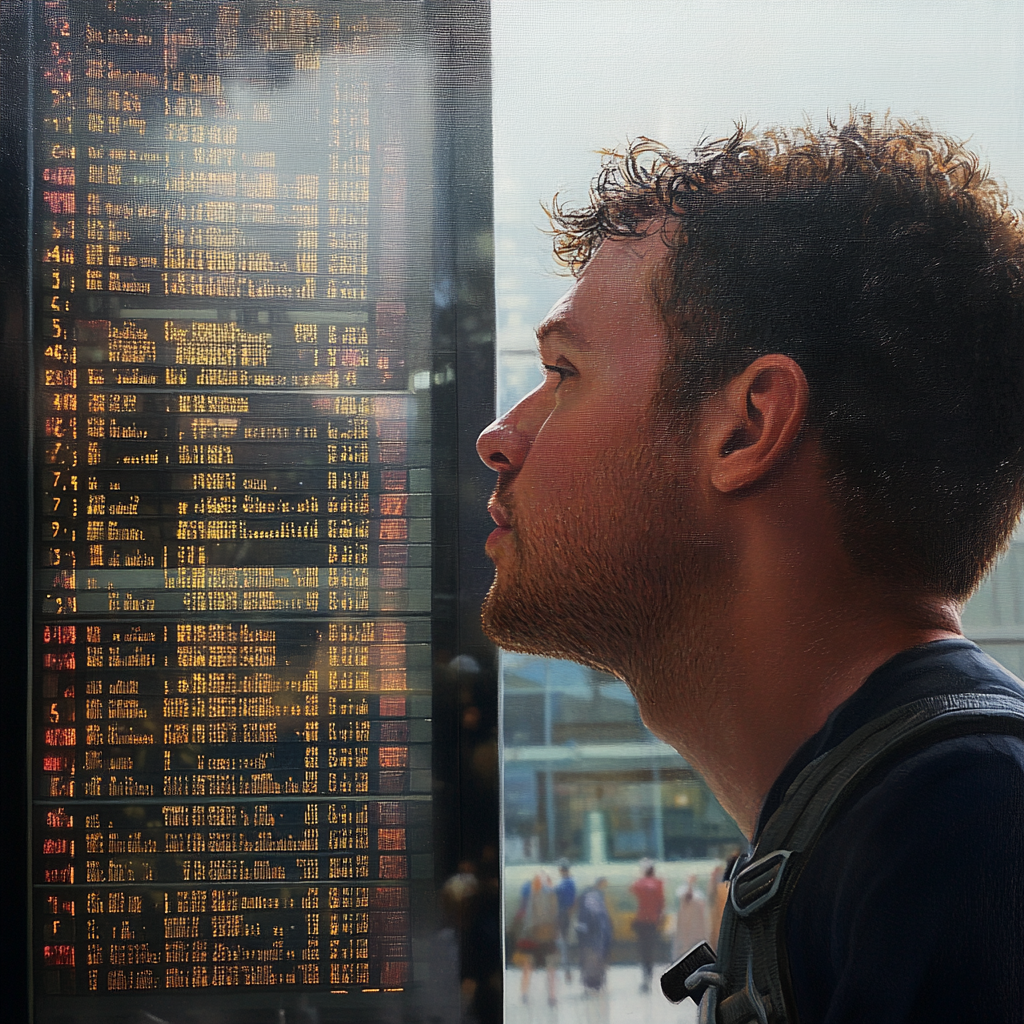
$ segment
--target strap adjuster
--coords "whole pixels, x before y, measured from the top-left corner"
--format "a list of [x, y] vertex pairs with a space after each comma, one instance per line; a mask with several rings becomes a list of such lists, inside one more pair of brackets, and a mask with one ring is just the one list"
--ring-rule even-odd
[[771, 900], [779, 890], [787, 863], [793, 851], [785, 850], [777, 850], [749, 864], [731, 880], [729, 888], [729, 897], [733, 908], [740, 917], [745, 917], [759, 909]]

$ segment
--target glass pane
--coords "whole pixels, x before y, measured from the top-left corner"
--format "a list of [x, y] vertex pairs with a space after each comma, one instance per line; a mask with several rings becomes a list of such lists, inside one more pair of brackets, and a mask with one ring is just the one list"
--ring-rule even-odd
[[[324, 1020], [459, 1016], [459, 936], [438, 910], [437, 891], [462, 857], [496, 847], [492, 813], [461, 821], [479, 802], [446, 746], [458, 737], [458, 697], [447, 684], [470, 657], [481, 689], [492, 677], [449, 592], [459, 589], [456, 407], [470, 425], [489, 420], [489, 303], [473, 291], [490, 278], [486, 8], [419, 4], [141, 0], [36, 0], [8, 20], [30, 54], [21, 104], [31, 185], [28, 226], [33, 391], [32, 754], [33, 988], [36, 1020]], [[452, 150], [479, 190], [479, 209], [451, 213]], [[451, 326], [462, 300], [475, 304], [476, 332]], [[455, 267], [450, 252], [468, 232], [478, 248]], [[474, 357], [458, 364], [459, 350], [472, 342]]]

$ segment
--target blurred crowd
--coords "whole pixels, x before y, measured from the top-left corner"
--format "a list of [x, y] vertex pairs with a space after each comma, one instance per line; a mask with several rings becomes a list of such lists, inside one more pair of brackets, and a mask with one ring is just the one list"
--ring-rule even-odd
[[605, 986], [608, 965], [614, 954], [615, 961], [641, 964], [640, 993], [651, 992], [656, 965], [672, 963], [702, 941], [715, 947], [728, 889], [726, 878], [738, 851], [704, 875], [690, 874], [685, 883], [668, 892], [653, 860], [642, 859], [628, 890], [632, 905], [629, 920], [629, 939], [616, 936], [613, 908], [609, 905], [609, 879], [601, 876], [579, 889], [569, 861], [562, 859], [557, 866], [557, 877], [541, 866], [520, 887], [518, 907], [506, 926], [506, 953], [511, 963], [521, 968], [520, 1001], [525, 1004], [536, 998], [534, 976], [544, 977], [542, 997], [550, 1008], [558, 1004], [560, 975], [569, 986], [577, 976], [585, 994], [597, 995]]

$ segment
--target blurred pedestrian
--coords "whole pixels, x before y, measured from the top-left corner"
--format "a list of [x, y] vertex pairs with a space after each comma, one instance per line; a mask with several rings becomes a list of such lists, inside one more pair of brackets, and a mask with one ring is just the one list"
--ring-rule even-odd
[[517, 951], [524, 954], [521, 994], [523, 1003], [528, 1003], [531, 976], [534, 968], [546, 970], [547, 975], [548, 1005], [555, 1006], [557, 1002], [555, 980], [558, 928], [558, 899], [548, 876], [538, 873], [523, 890], [524, 905], [520, 908], [521, 916], [520, 936], [517, 942]]
[[458, 1003], [466, 981], [467, 951], [470, 931], [476, 916], [479, 884], [474, 863], [468, 861], [461, 861], [457, 873], [448, 878], [439, 892], [440, 927], [433, 937], [431, 945], [431, 963], [432, 1005], [437, 1005], [440, 1016], [445, 1019], [454, 1014], [462, 1013]]
[[709, 943], [713, 949], [717, 950], [720, 929], [724, 911], [729, 892], [729, 879], [734, 866], [740, 854], [738, 847], [730, 853], [724, 865], [716, 867], [713, 871], [709, 881], [708, 896], [710, 904]]
[[690, 875], [687, 884], [677, 889], [678, 906], [675, 932], [673, 942], [673, 960], [677, 960], [698, 944], [708, 940], [708, 920], [706, 899], [696, 888], [697, 875]]
[[595, 993], [604, 986], [607, 959], [612, 943], [612, 925], [605, 898], [607, 879], [600, 876], [593, 885], [584, 889], [580, 896], [577, 910], [576, 931], [578, 940], [581, 978], [587, 991]]
[[558, 901], [558, 946], [560, 954], [561, 966], [564, 971], [566, 983], [571, 982], [571, 974], [568, 951], [572, 912], [576, 901], [577, 889], [576, 884], [570, 873], [570, 861], [566, 858], [562, 858], [558, 864], [560, 879], [556, 885], [555, 890]]
[[717, 950], [720, 928], [726, 900], [728, 896], [728, 885], [723, 879], [724, 870], [723, 865], [719, 864], [711, 872], [708, 883], [708, 914], [709, 918], [708, 933], [708, 941], [711, 948]]
[[663, 881], [655, 876], [655, 865], [650, 859], [644, 858], [640, 865], [642, 876], [631, 885], [630, 890], [637, 900], [638, 910], [631, 925], [637, 937], [642, 971], [641, 993], [646, 993], [650, 991], [659, 927], [665, 903]]

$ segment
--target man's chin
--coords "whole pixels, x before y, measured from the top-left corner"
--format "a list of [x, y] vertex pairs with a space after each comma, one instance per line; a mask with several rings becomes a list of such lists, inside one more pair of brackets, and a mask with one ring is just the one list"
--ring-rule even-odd
[[530, 655], [568, 660], [602, 671], [615, 672], [614, 668], [597, 657], [597, 649], [602, 646], [586, 636], [586, 632], [566, 614], [545, 608], [519, 594], [508, 594], [496, 579], [483, 602], [481, 616], [483, 631], [488, 638], [503, 650]]
[[481, 619], [483, 630], [487, 637], [504, 650], [543, 656], [557, 656], [550, 653], [550, 643], [544, 642], [543, 635], [546, 631], [541, 628], [542, 613], [533, 602], [525, 601], [521, 595], [508, 592], [508, 588], [502, 584], [499, 574], [492, 585], [482, 604]]
[[545, 652], [534, 649], [535, 644], [531, 642], [532, 635], [536, 632], [536, 621], [530, 621], [530, 609], [520, 601], [505, 594], [497, 577], [481, 605], [481, 623], [485, 635], [502, 649], [519, 653], [544, 654]]

